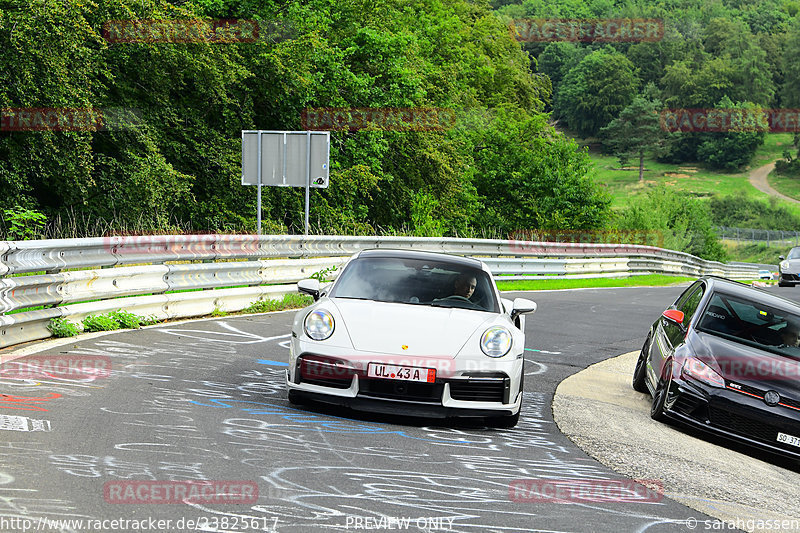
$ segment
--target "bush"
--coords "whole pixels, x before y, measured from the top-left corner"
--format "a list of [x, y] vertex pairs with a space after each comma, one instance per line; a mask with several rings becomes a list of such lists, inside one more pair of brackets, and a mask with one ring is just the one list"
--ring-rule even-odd
[[161, 320], [155, 315], [150, 315], [147, 317], [139, 317], [140, 325], [142, 326], [146, 326], [153, 325], [159, 322]]
[[777, 199], [772, 197], [767, 202], [748, 197], [743, 191], [735, 195], [721, 196], [713, 196], [709, 203], [714, 224], [721, 226], [776, 230], [796, 230], [800, 225], [800, 217], [796, 216], [784, 206], [780, 205]]
[[84, 332], [108, 331], [118, 329], [120, 328], [119, 322], [109, 315], [88, 315], [83, 321]]
[[54, 336], [59, 338], [75, 336], [79, 334], [79, 330], [77, 326], [69, 321], [64, 317], [60, 317], [51, 319], [48, 328]]
[[5, 231], [7, 240], [29, 240], [42, 238], [46, 219], [45, 215], [35, 210], [25, 208], [18, 205], [13, 208], [3, 210], [3, 218], [6, 226]]
[[777, 174], [793, 177], [800, 177], [800, 157], [793, 157], [788, 150], [784, 150], [783, 155], [784, 159], [775, 161], [775, 170]]
[[735, 171], [749, 163], [757, 150], [764, 142], [766, 133], [750, 118], [759, 115], [760, 108], [753, 104], [748, 102], [733, 103], [729, 98], [725, 97], [719, 103], [718, 108], [741, 110], [740, 120], [743, 125], [737, 129], [731, 127], [730, 131], [717, 133], [713, 132], [705, 133], [697, 149], [697, 155], [698, 159], [713, 168], [731, 171]]
[[110, 312], [108, 316], [117, 322], [119, 328], [136, 329], [140, 327], [141, 323], [141, 318], [133, 313], [121, 310]]
[[664, 248], [685, 252], [708, 260], [727, 261], [727, 255], [712, 226], [710, 209], [704, 202], [685, 193], [675, 191], [664, 186], [660, 186], [650, 191], [647, 196], [635, 199], [622, 211], [616, 222], [617, 229], [632, 230], [643, 230], [660, 232], [663, 236]]
[[305, 307], [313, 303], [313, 298], [307, 295], [290, 293], [285, 295], [282, 300], [258, 300], [242, 311], [245, 313], [262, 313], [285, 310], [288, 309]]

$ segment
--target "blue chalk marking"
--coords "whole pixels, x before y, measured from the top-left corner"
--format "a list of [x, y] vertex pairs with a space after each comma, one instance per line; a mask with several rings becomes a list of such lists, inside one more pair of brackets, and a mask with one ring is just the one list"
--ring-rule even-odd
[[289, 365], [288, 363], [269, 360], [258, 360], [257, 362], [260, 364], [275, 366], [288, 367]]

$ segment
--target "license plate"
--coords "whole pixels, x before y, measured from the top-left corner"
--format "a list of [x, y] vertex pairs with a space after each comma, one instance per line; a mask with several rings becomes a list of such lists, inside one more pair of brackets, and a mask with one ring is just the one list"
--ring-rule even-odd
[[794, 436], [779, 432], [777, 436], [777, 441], [783, 443], [798, 447], [800, 447], [800, 438]]
[[368, 367], [367, 376], [373, 378], [423, 382], [434, 383], [436, 376], [436, 370], [427, 368], [411, 367], [392, 365], [373, 363], [369, 363]]

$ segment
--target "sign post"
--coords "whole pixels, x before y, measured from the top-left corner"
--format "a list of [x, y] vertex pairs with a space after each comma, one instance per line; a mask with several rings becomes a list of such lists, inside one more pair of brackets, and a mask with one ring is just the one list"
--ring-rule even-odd
[[261, 210], [261, 186], [305, 187], [305, 235], [309, 234], [310, 188], [327, 188], [329, 181], [330, 131], [296, 131], [242, 130], [242, 185], [257, 185], [257, 216], [258, 234], [261, 234], [262, 217]]

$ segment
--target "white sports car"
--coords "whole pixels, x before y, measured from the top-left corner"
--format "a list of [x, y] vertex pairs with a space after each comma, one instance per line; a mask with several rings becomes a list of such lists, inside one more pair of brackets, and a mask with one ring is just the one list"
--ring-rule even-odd
[[297, 313], [293, 324], [287, 384], [289, 400], [295, 404], [307, 399], [383, 413], [433, 417], [485, 417], [490, 425], [512, 428], [518, 421], [521, 408], [525, 336], [523, 314], [536, 311], [536, 303], [526, 299], [502, 300], [488, 267], [477, 259], [426, 252], [395, 250], [366, 250], [353, 255], [333, 285], [323, 286], [315, 279], [298, 282], [299, 291], [312, 295], [316, 302]]

